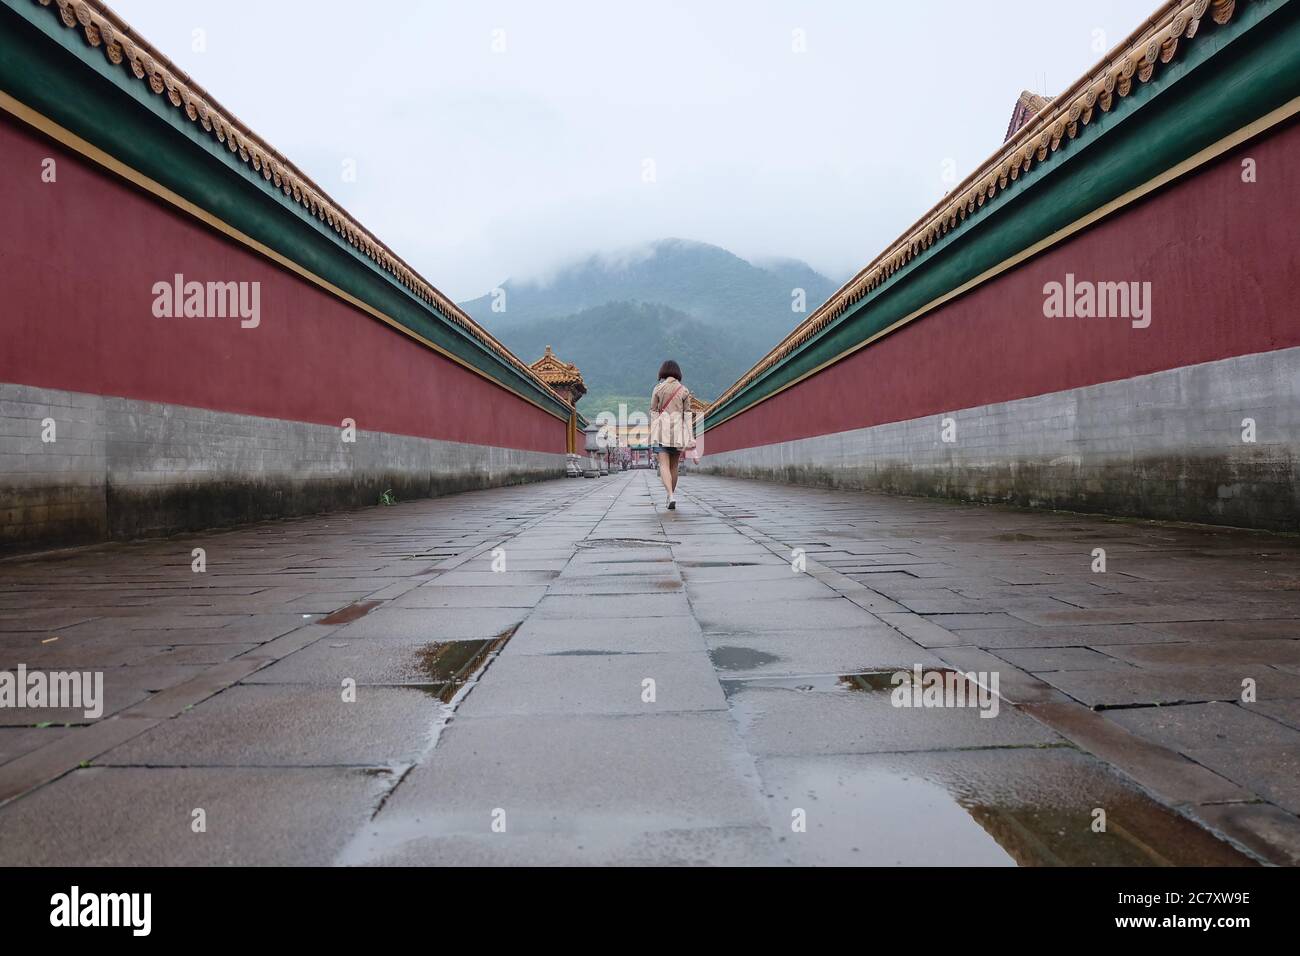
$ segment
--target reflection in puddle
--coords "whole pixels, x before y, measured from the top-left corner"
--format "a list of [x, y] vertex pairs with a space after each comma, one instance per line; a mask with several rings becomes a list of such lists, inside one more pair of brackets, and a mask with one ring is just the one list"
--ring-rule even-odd
[[[774, 688], [806, 692], [892, 692], [901, 685], [910, 686], [916, 683], [917, 670], [894, 670], [851, 674], [822, 674], [791, 676], [720, 679], [724, 693], [729, 698], [746, 689]], [[780, 659], [778, 656], [744, 647], [720, 647], [710, 652], [715, 664], [722, 670], [742, 670]], [[949, 680], [960, 676], [960, 672], [947, 668], [928, 667], [919, 672], [922, 680], [933, 674]], [[738, 662], [730, 666], [723, 666], [717, 655], [723, 651], [729, 652], [726, 660]], [[899, 672], [907, 676], [901, 682], [893, 679]]]
[[[1249, 859], [1194, 824], [1141, 793], [1096, 758], [1065, 745], [990, 745], [962, 749], [843, 753], [760, 757], [758, 768], [769, 796], [772, 824], [793, 863], [818, 865], [1135, 866], [1254, 865]], [[869, 699], [858, 694], [892, 690], [888, 676], [866, 674], [723, 681], [741, 735], [749, 738], [767, 706], [761, 701], [771, 691], [743, 694], [760, 687], [811, 694], [841, 694], [846, 705], [860, 699], [862, 721], [880, 720], [880, 697]], [[791, 829], [799, 809], [807, 815], [805, 832]], [[805, 730], [813, 739], [820, 735], [816, 723]]]
[[816, 862], [822, 865], [898, 865], [931, 866], [955, 864], [993, 866], [1014, 865], [1014, 861], [984, 829], [974, 823], [970, 815], [942, 785], [920, 777], [857, 764], [858, 758], [810, 761], [781, 776], [774, 820], [779, 832], [790, 832], [793, 812], [799, 807], [806, 811], [806, 833], [790, 833], [786, 840], [795, 863]]
[[665, 539], [650, 539], [626, 537], [615, 537], [613, 538], [589, 538], [575, 542], [576, 547], [580, 549], [633, 548], [647, 547], [663, 547], [681, 544], [681, 541]]
[[546, 656], [623, 656], [631, 652], [604, 650], [577, 649], [571, 650], [553, 652]]
[[326, 625], [340, 625], [350, 623], [359, 619], [384, 602], [373, 600], [364, 602], [355, 603], [336, 610], [314, 623]]
[[[794, 862], [872, 865], [1168, 866], [1253, 865], [1247, 858], [1187, 820], [1136, 791], [1092, 757], [1068, 748], [1012, 748], [902, 755], [846, 755], [812, 758], [773, 758], [759, 768], [773, 795], [773, 819]], [[807, 832], [790, 833], [791, 812], [796, 808], [806, 809]], [[1094, 830], [1097, 808], [1106, 811], [1106, 831]]]
[[417, 659], [423, 671], [435, 682], [446, 682], [462, 679], [474, 669], [486, 656], [495, 641], [473, 640], [440, 642], [427, 645], [417, 652]]
[[747, 671], [780, 660], [780, 656], [750, 648], [738, 646], [720, 646], [708, 651], [715, 668], [725, 671]]
[[420, 686], [423, 691], [449, 705], [456, 696], [477, 674], [489, 657], [503, 646], [517, 629], [513, 627], [493, 638], [486, 640], [463, 640], [430, 643], [416, 651], [416, 661], [419, 668], [429, 678], [430, 683]]

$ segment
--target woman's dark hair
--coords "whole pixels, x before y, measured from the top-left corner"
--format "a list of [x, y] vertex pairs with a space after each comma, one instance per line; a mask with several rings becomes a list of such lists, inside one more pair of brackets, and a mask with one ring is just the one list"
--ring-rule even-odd
[[661, 366], [659, 370], [658, 377], [661, 381], [667, 377], [672, 377], [682, 382], [682, 375], [680, 367], [676, 361], [670, 360], [666, 360]]

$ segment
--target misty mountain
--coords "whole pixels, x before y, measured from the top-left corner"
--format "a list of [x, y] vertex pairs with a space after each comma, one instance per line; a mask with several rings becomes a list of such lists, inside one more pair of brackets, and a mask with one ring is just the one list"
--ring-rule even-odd
[[716, 327], [665, 305], [627, 302], [610, 302], [572, 315], [513, 326], [495, 332], [506, 346], [526, 361], [535, 361], [550, 344], [562, 360], [576, 364], [582, 372], [589, 394], [579, 405], [588, 415], [621, 402], [645, 409], [662, 360], [673, 358], [682, 366], [684, 381], [693, 393], [709, 401], [735, 380], [766, 349], [747, 344], [739, 331]]
[[[747, 351], [760, 356], [804, 316], [791, 310], [793, 288], [804, 288], [809, 313], [839, 287], [799, 260], [775, 259], [758, 266], [719, 247], [681, 239], [662, 239], [632, 253], [612, 256], [594, 255], [558, 271], [548, 279], [524, 281], [508, 280], [500, 286], [505, 292], [505, 311], [493, 312], [491, 293], [459, 305], [495, 334], [542, 319], [565, 317], [611, 302], [639, 302], [660, 304], [706, 323], [710, 328], [729, 328], [754, 337], [755, 346]], [[560, 341], [551, 343], [563, 355]]]
[[[660, 363], [668, 357], [680, 362], [688, 385], [701, 399], [712, 400], [839, 287], [799, 259], [775, 258], [749, 262], [715, 245], [667, 238], [619, 255], [594, 255], [562, 269], [546, 279], [504, 282], [505, 311], [493, 311], [491, 293], [460, 305], [526, 362], [535, 361], [549, 344], [563, 360], [577, 364], [589, 389], [580, 406], [588, 416], [626, 400], [632, 407], [645, 407]], [[792, 291], [798, 287], [806, 293], [806, 313], [792, 311]]]

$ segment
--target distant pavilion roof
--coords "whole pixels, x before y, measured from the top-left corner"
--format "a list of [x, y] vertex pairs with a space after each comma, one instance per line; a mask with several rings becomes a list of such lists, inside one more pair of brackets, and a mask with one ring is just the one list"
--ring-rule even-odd
[[551, 346], [547, 345], [543, 356], [529, 367], [544, 382], [553, 388], [563, 388], [572, 390], [579, 396], [586, 394], [587, 390], [580, 371], [576, 365], [565, 362], [555, 355]]

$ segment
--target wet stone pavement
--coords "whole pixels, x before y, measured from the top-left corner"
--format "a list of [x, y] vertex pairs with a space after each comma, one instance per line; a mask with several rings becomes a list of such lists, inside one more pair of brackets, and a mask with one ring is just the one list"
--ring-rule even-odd
[[[1127, 864], [1300, 863], [1300, 541], [1291, 537], [865, 495], [686, 474], [678, 512], [665, 512], [656, 475], [645, 471], [484, 491], [223, 532], [0, 561], [0, 670], [102, 671], [105, 713], [0, 707], [0, 864]], [[932, 678], [970, 706], [927, 706]]]

